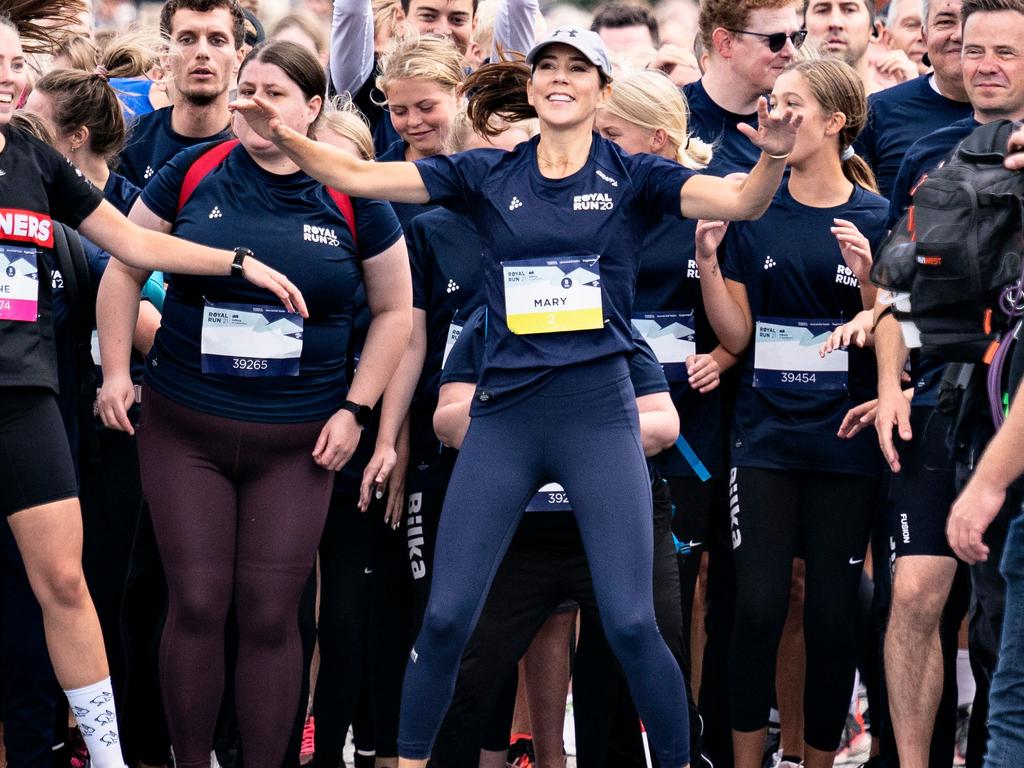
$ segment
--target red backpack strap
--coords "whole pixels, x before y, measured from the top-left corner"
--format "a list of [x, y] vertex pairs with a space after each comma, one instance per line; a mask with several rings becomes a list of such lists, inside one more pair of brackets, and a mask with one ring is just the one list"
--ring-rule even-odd
[[181, 211], [200, 183], [206, 176], [222, 163], [229, 153], [239, 144], [238, 139], [225, 141], [212, 147], [198, 157], [185, 174], [179, 193], [177, 208], [177, 212]]
[[345, 220], [352, 237], [354, 244], [358, 250], [358, 242], [356, 229], [354, 208], [350, 197], [332, 188], [326, 187], [327, 191], [329, 195], [338, 207]]

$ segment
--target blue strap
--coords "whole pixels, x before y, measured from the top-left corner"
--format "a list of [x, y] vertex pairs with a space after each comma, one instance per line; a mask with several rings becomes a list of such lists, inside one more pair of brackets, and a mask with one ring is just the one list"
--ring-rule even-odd
[[681, 433], [675, 443], [679, 451], [702, 482], [707, 482], [711, 477], [710, 473], [692, 448]]

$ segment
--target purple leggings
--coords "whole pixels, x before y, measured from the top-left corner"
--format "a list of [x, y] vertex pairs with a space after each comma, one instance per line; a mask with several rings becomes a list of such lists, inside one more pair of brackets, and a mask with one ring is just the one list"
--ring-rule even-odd
[[211, 416], [173, 402], [147, 388], [138, 437], [141, 473], [169, 589], [169, 609], [160, 647], [160, 674], [170, 735], [178, 768], [208, 768], [224, 681], [224, 629], [229, 607], [234, 597], [240, 632], [236, 678], [236, 702], [244, 752], [248, 768], [280, 768], [285, 756], [291, 723], [297, 711], [303, 665], [298, 622], [299, 598], [312, 569], [327, 512], [334, 474], [317, 466], [310, 455], [324, 422], [293, 424], [261, 424]]

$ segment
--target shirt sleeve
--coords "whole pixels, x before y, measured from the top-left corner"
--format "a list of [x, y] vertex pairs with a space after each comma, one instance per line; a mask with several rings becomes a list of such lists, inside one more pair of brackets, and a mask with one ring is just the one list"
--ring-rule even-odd
[[358, 252], [361, 259], [370, 259], [388, 249], [402, 237], [401, 225], [390, 204], [384, 201], [358, 198], [352, 198], [355, 215]]
[[42, 154], [41, 164], [48, 169], [47, 175], [49, 183], [46, 187], [50, 216], [72, 228], [77, 228], [83, 220], [93, 213], [103, 200], [103, 192], [90, 183], [82, 174], [54, 149], [40, 142], [38, 148]]
[[680, 193], [683, 186], [696, 172], [677, 163], [654, 155], [645, 154], [633, 156], [639, 163], [639, 172], [633, 171], [635, 183], [638, 183], [641, 197], [645, 203], [646, 210], [657, 213], [658, 218], [665, 215], [682, 218]]
[[480, 190], [493, 163], [505, 154], [502, 150], [490, 149], [478, 149], [459, 153], [450, 156], [436, 155], [415, 162], [432, 203], [463, 214], [470, 213], [473, 201], [479, 197]]
[[420, 217], [415, 217], [412, 222], [407, 233], [407, 243], [412, 279], [413, 303], [414, 308], [426, 311], [429, 295], [428, 276], [429, 272], [426, 267], [427, 261], [430, 257], [428, 239], [425, 232], [426, 228]]
[[498, 6], [494, 23], [493, 46], [490, 59], [497, 62], [502, 58], [499, 52], [499, 45], [507, 57], [512, 52], [527, 53], [534, 44], [536, 19], [540, 9], [539, 0], [502, 0]]
[[449, 355], [441, 373], [441, 385], [458, 382], [467, 383], [477, 383], [482, 365], [485, 330], [484, 315], [486, 309], [481, 307], [470, 316]]
[[354, 96], [371, 78], [374, 67], [374, 27], [371, 0], [334, 0], [330, 46], [330, 76], [336, 92], [348, 92]]
[[718, 256], [723, 276], [728, 279], [746, 284], [747, 278], [744, 268], [745, 256], [742, 234], [743, 225], [733, 221], [729, 226], [724, 239], [718, 250]]
[[636, 397], [640, 397], [669, 391], [669, 386], [662, 367], [648, 343], [638, 334], [633, 332], [634, 349], [629, 361], [630, 378], [633, 385]]
[[141, 194], [142, 201], [153, 213], [163, 220], [172, 223], [176, 220], [178, 212], [178, 200], [185, 175], [199, 157], [216, 143], [204, 143], [184, 150], [175, 155], [146, 185]]

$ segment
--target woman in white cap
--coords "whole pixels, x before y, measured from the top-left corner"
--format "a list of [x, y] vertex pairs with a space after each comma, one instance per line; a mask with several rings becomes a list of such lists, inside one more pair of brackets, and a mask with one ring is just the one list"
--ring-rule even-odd
[[659, 763], [666, 768], [688, 765], [689, 745], [685, 696], [680, 671], [658, 631], [653, 612], [651, 495], [625, 355], [631, 350], [630, 311], [643, 234], [666, 214], [696, 218], [753, 219], [766, 209], [780, 181], [800, 121], [790, 113], [771, 116], [762, 102], [759, 128], [746, 133], [764, 154], [749, 176], [740, 182], [707, 177], [652, 155], [630, 156], [592, 132], [595, 112], [610, 93], [611, 67], [603, 44], [594, 32], [563, 26], [533, 48], [523, 63], [501, 62], [481, 68], [471, 80], [469, 114], [480, 133], [490, 133], [489, 117], [539, 117], [541, 134], [508, 153], [484, 149], [410, 162], [367, 163], [307, 139], [284, 125], [274, 106], [258, 98], [233, 104], [258, 132], [279, 144], [305, 172], [347, 193], [413, 203], [434, 202], [471, 217], [482, 237], [487, 308], [485, 358], [472, 408], [473, 419], [453, 474], [441, 518], [430, 603], [406, 672], [399, 740], [400, 767], [424, 767], [451, 694], [460, 656], [526, 501], [544, 481], [560, 481], [573, 501], [608, 639], [624, 669]]

